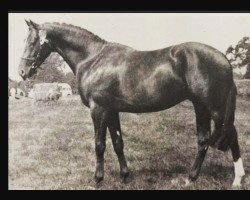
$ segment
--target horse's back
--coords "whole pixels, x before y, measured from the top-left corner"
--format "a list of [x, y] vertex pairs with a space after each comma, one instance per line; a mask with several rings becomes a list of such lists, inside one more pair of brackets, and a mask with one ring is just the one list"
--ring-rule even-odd
[[126, 71], [123, 75], [125, 84], [124, 89], [127, 89], [125, 95], [131, 100], [135, 102], [139, 101], [141, 105], [145, 104], [151, 106], [157, 104], [159, 109], [165, 109], [173, 106], [186, 99], [202, 101], [209, 107], [221, 107], [225, 102], [233, 82], [232, 68], [224, 54], [212, 47], [201, 43], [191, 42], [181, 44], [154, 51], [138, 51], [131, 53], [128, 63]]
[[[113, 44], [106, 47], [103, 54], [91, 63], [88, 72], [83, 75], [82, 82], [82, 96], [86, 97], [85, 99], [93, 99], [104, 106], [111, 106], [121, 111], [128, 112], [146, 112], [157, 111], [169, 108], [186, 99], [193, 95], [207, 100], [212, 96], [210, 92], [220, 93], [223, 89], [227, 88], [227, 84], [230, 80], [231, 69], [228, 62], [221, 52], [209, 46], [203, 44], [190, 42], [177, 45], [158, 50], [150, 51], [137, 51], [131, 48], [117, 44]], [[216, 88], [217, 83], [221, 85]]]

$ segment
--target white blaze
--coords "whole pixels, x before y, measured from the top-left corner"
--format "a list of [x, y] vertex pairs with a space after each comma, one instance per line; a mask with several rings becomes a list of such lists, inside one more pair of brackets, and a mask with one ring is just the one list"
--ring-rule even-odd
[[48, 43], [48, 40], [46, 39], [47, 35], [46, 31], [42, 30], [39, 31], [40, 43], [41, 45], [45, 43]]

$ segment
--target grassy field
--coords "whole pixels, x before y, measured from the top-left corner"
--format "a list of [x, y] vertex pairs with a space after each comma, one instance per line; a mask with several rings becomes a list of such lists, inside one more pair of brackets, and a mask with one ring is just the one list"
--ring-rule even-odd
[[[107, 146], [105, 156], [105, 175], [103, 183], [96, 185], [93, 179], [95, 168], [94, 136], [92, 123], [88, 109], [82, 105], [79, 96], [60, 101], [56, 104], [33, 104], [30, 99], [16, 100], [9, 100], [9, 189], [157, 189], [161, 190], [176, 189], [230, 189], [234, 177], [232, 157], [230, 152], [224, 153], [210, 148], [202, 168], [199, 179], [194, 183], [186, 187], [184, 183], [197, 151], [197, 141], [193, 107], [190, 102], [186, 101], [170, 109], [160, 112], [139, 115], [135, 114], [121, 113], [121, 121], [125, 146], [125, 153], [130, 171], [130, 177], [127, 184], [121, 183], [119, 177], [119, 165], [111, 144], [110, 134], [107, 135]], [[239, 141], [241, 148], [243, 161], [245, 165], [246, 175], [243, 181], [243, 189], [250, 189], [250, 101], [238, 99], [237, 104], [236, 120], [235, 124], [239, 133]]]

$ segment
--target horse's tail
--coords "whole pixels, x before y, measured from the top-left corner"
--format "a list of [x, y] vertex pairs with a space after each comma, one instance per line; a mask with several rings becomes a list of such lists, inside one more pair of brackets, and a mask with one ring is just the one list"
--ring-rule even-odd
[[226, 103], [224, 119], [223, 123], [221, 128], [217, 130], [214, 131], [217, 133], [213, 133], [211, 140], [211, 146], [215, 147], [220, 150], [223, 151], [227, 151], [230, 147], [236, 138], [237, 137], [237, 133], [234, 126], [235, 115], [236, 101], [237, 89], [235, 84], [232, 80], [232, 85], [229, 92]]
[[224, 121], [224, 126], [229, 126], [234, 124], [235, 114], [236, 103], [236, 99], [237, 91], [235, 83], [233, 82], [230, 90], [229, 93], [226, 104], [225, 116]]

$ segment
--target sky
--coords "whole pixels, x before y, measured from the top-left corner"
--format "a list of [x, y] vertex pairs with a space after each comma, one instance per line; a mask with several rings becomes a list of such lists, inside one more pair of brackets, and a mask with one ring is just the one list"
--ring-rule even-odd
[[20, 81], [21, 79], [17, 71], [18, 67], [25, 45], [24, 41], [27, 36], [28, 28], [24, 19], [30, 19], [39, 24], [46, 22], [56, 22], [72, 24], [87, 29], [107, 41], [119, 43], [132, 47], [138, 50], [154, 50], [181, 43], [191, 41], [204, 43], [213, 46], [224, 53], [229, 45], [234, 45], [245, 36], [250, 36], [250, 13], [193, 13], [9, 13], [9, 67], [9, 77], [14, 80]]

